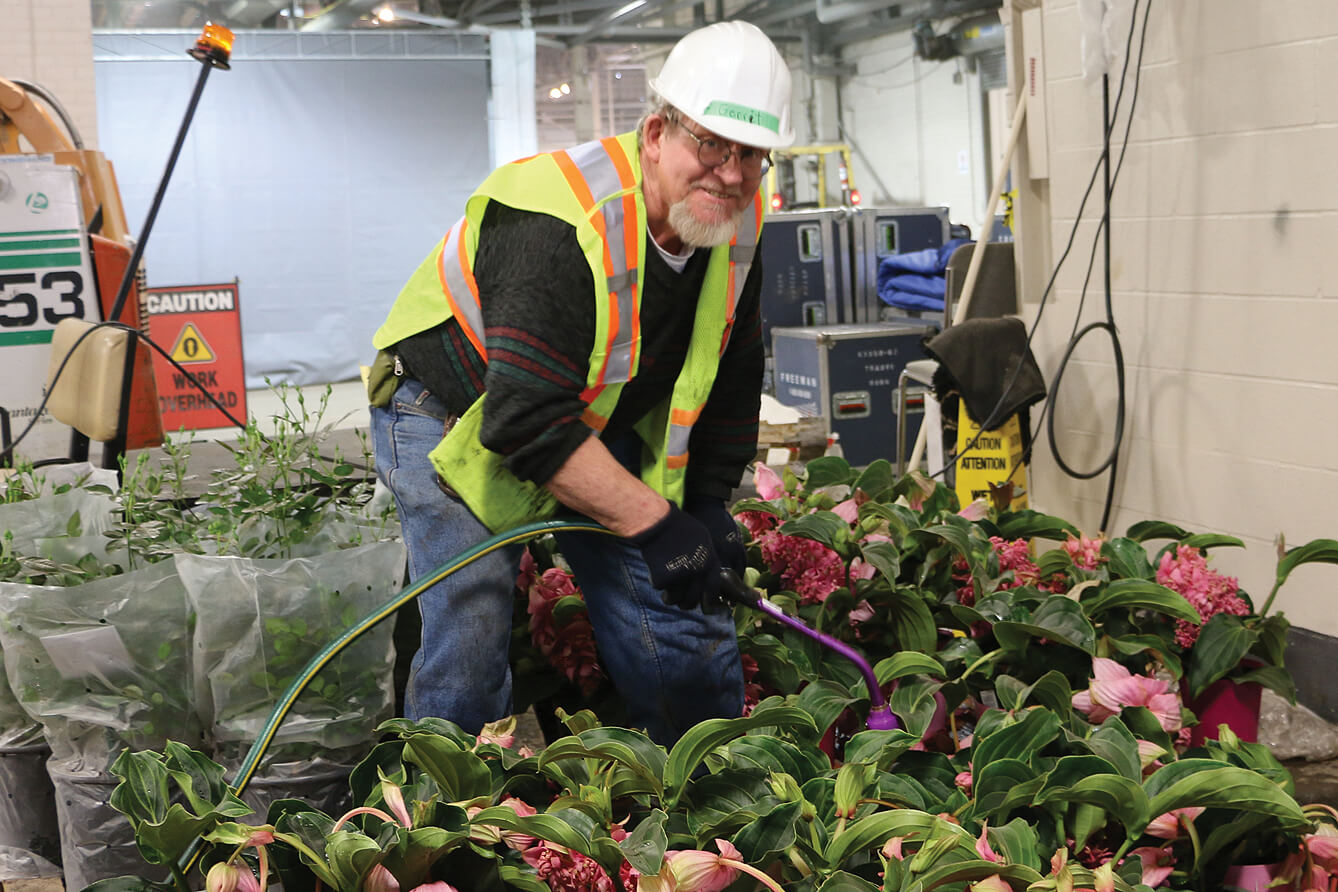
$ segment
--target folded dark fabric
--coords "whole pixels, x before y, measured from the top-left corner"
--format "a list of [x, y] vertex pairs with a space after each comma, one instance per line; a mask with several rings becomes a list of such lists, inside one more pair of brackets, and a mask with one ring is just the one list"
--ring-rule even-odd
[[[1043, 376], [1028, 346], [1025, 326], [1018, 318], [996, 318], [970, 319], [949, 327], [925, 343], [925, 352], [939, 363], [934, 382], [936, 396], [956, 389], [964, 400], [969, 416], [987, 430], [997, 429], [1014, 413], [1042, 399], [1046, 392]], [[1003, 392], [1016, 372], [1016, 378], [1007, 391]]]

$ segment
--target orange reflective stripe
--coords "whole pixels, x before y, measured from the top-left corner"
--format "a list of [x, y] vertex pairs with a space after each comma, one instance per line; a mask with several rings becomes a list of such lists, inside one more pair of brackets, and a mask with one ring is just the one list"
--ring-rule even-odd
[[588, 405], [583, 411], [581, 415], [581, 421], [588, 427], [597, 432], [602, 432], [607, 424], [608, 419], [596, 413]]
[[666, 467], [675, 470], [685, 468], [688, 463], [689, 454], [685, 451], [682, 455], [671, 455], [666, 457]]
[[[635, 270], [638, 266], [638, 249], [640, 235], [634, 190], [636, 182], [631, 163], [621, 145], [615, 137], [607, 137], [602, 142], [617, 171], [621, 183], [626, 192], [621, 199], [623, 210], [623, 243], [626, 260], [625, 270]], [[633, 351], [629, 359], [629, 368], [636, 365], [635, 347], [639, 345], [639, 299], [635, 279], [629, 285], [631, 292], [631, 312], [632, 320], [631, 341]]]
[[438, 278], [444, 295], [456, 320], [478, 354], [486, 360], [486, 351], [483, 344], [481, 309], [477, 285], [469, 262], [466, 236], [468, 225], [468, 218], [462, 218], [452, 229], [440, 247], [437, 265]]
[[566, 151], [558, 151], [553, 154], [553, 158], [566, 179], [568, 184], [581, 206], [588, 214], [594, 205], [594, 200], [584, 176]]

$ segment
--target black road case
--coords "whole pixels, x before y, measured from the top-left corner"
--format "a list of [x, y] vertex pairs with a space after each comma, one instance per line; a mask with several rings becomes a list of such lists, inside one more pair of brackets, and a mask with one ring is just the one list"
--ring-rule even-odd
[[877, 295], [877, 274], [880, 261], [887, 256], [940, 247], [948, 240], [950, 226], [948, 207], [903, 207], [893, 208], [863, 207], [855, 210], [851, 221], [853, 261], [853, 316], [844, 321], [861, 323], [879, 321], [882, 304]]
[[853, 321], [850, 208], [829, 208], [815, 210], [774, 212], [766, 216], [760, 248], [764, 277], [760, 295], [763, 339], [769, 353], [772, 347], [772, 329], [779, 327], [829, 325]]
[[[936, 330], [934, 326], [910, 322], [877, 323], [778, 328], [773, 331], [775, 394], [779, 402], [827, 420], [828, 431], [838, 434], [844, 455], [852, 465], [863, 466], [881, 457], [896, 462], [896, 404], [898, 376], [908, 361], [925, 358], [921, 341]], [[912, 413], [908, 427], [908, 440], [917, 436], [921, 415]]]

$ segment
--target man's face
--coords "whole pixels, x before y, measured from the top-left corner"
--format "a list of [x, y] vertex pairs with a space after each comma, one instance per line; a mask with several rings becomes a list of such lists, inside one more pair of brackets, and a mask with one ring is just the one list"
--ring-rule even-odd
[[[650, 181], [669, 227], [686, 245], [710, 247], [728, 242], [734, 235], [743, 212], [748, 208], [760, 184], [762, 174], [756, 163], [765, 152], [731, 143], [689, 121], [670, 115], [663, 120], [657, 143], [658, 154]], [[724, 162], [712, 166], [703, 162], [715, 160], [723, 151], [726, 155]], [[752, 159], [748, 165], [741, 161], [741, 157]]]

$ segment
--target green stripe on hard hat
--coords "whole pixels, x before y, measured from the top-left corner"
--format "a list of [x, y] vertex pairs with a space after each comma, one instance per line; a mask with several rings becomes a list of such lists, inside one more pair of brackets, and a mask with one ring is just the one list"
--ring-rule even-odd
[[715, 100], [708, 104], [702, 114], [724, 117], [760, 126], [771, 131], [779, 134], [780, 123], [778, 117], [774, 115], [761, 110], [721, 100]]

